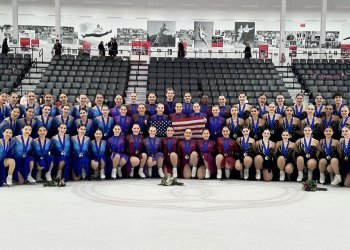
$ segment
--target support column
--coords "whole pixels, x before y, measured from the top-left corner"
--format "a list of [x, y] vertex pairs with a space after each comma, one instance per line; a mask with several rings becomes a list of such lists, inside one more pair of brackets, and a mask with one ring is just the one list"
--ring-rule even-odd
[[281, 0], [281, 4], [280, 21], [280, 41], [279, 54], [280, 62], [282, 62], [282, 55], [284, 55], [285, 57], [283, 58], [286, 58], [285, 52], [285, 43], [286, 45], [285, 38], [285, 32], [286, 8], [286, 4], [287, 0]]
[[61, 1], [59, 0], [55, 0], [55, 24], [56, 38], [60, 40], [60, 42], [62, 42], [61, 39]]
[[14, 44], [19, 44], [18, 27], [18, 0], [12, 0], [12, 20], [13, 34]]
[[327, 0], [322, 0], [321, 7], [321, 19], [320, 36], [320, 55], [320, 59], [324, 58], [325, 46], [324, 48], [325, 43], [326, 31], [326, 26], [327, 8]]

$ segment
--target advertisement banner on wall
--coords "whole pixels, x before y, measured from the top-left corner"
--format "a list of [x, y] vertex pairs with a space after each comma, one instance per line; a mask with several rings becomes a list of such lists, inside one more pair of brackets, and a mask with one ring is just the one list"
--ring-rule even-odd
[[262, 44], [260, 45], [259, 46], [259, 58], [262, 59], [267, 59], [268, 57], [268, 51], [269, 45], [267, 44]]

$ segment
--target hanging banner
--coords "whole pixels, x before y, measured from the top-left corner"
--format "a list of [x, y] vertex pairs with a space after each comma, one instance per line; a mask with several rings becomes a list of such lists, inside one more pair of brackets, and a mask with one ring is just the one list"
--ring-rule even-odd
[[292, 57], [296, 57], [297, 55], [297, 46], [295, 45], [290, 45], [289, 48], [289, 56]]
[[267, 59], [268, 57], [268, 46], [269, 48], [268, 44], [260, 44], [259, 47], [259, 58], [262, 59]]
[[151, 46], [151, 41], [132, 41], [132, 54], [135, 55], [150, 55], [150, 51], [149, 50]]
[[341, 58], [350, 58], [350, 44], [341, 44]]
[[89, 42], [83, 42], [83, 53], [86, 54], [90, 54], [91, 52], [91, 43]]

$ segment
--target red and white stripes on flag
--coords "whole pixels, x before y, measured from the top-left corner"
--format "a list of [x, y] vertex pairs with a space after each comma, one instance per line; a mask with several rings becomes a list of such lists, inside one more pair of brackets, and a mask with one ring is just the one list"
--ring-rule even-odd
[[190, 129], [192, 130], [192, 137], [194, 138], [198, 138], [198, 139], [202, 138], [202, 132], [205, 127], [206, 122], [205, 118], [193, 117], [195, 118], [183, 118], [172, 121], [172, 125], [174, 129], [174, 137], [179, 138], [184, 138], [184, 134], [185, 130], [189, 128]]

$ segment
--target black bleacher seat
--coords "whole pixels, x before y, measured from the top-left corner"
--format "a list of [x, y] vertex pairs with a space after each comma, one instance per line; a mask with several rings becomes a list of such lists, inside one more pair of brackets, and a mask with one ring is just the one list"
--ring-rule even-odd
[[[219, 95], [224, 94], [229, 98], [228, 101], [236, 100], [236, 97], [232, 97], [245, 89], [248, 91], [260, 90], [261, 86], [265, 86], [264, 90], [273, 92], [280, 91], [286, 94], [286, 88], [279, 76], [277, 70], [270, 60], [215, 59], [176, 59], [169, 61], [158, 58], [158, 60], [152, 58], [149, 66], [148, 91], [157, 91], [164, 92], [166, 87], [173, 87], [177, 92], [181, 90], [188, 89], [205, 94], [208, 94], [210, 99], [216, 99]], [[288, 101], [291, 97], [287, 94], [286, 98]], [[251, 97], [257, 97], [254, 93]]]
[[[43, 93], [38, 89], [50, 89], [57, 93], [64, 93], [69, 94], [69, 98], [73, 98], [76, 94], [85, 93], [92, 97], [98, 92], [105, 94], [108, 100], [113, 100], [116, 94], [121, 94], [125, 97], [125, 92], [129, 75], [130, 67], [130, 62], [124, 58], [103, 57], [103, 58], [98, 57], [74, 56], [54, 56], [49, 65], [44, 73], [36, 91], [38, 93]], [[53, 83], [48, 86], [48, 82]]]

